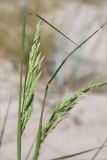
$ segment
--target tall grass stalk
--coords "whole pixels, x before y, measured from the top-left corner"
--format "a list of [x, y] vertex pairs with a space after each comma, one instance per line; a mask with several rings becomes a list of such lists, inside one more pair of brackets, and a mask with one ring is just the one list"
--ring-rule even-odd
[[19, 94], [19, 101], [18, 116], [18, 121], [17, 136], [17, 160], [21, 160], [21, 131], [22, 133], [21, 128], [21, 109], [22, 105], [21, 107], [22, 101], [22, 81], [23, 67], [23, 60], [25, 52], [25, 35], [26, 21], [26, 15], [24, 15], [23, 18], [22, 33], [22, 37], [21, 48], [21, 52], [20, 57], [21, 57], [20, 72], [20, 79]]
[[38, 160], [39, 152], [40, 152], [41, 142], [42, 128], [43, 112], [44, 114], [45, 103], [49, 87], [51, 83], [56, 76], [57, 74], [68, 59], [72, 54], [73, 54], [82, 46], [89, 40], [97, 33], [106, 25], [106, 23], [104, 24], [98, 29], [94, 32], [86, 39], [72, 51], [68, 54], [68, 55], [62, 62], [57, 69], [48, 82], [45, 89], [44, 97], [42, 105], [41, 113], [40, 115], [39, 126], [37, 136], [37, 140], [36, 144], [35, 151], [34, 155], [33, 160]]

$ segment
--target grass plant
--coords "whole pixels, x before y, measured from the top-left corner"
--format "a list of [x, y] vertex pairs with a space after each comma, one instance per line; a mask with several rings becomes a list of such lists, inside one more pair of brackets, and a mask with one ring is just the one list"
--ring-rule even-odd
[[[49, 80], [46, 86], [45, 90], [44, 97], [42, 105], [41, 113], [40, 118], [38, 131], [37, 136], [37, 140], [36, 144], [34, 157], [33, 160], [37, 160], [39, 155], [40, 148], [42, 140], [42, 135], [43, 137], [42, 132], [43, 134], [42, 129], [42, 124], [43, 116], [45, 105], [45, 103], [49, 87], [51, 83], [56, 76], [57, 74], [65, 63], [69, 58], [71, 55], [72, 55], [81, 47], [89, 40], [97, 33], [106, 25], [106, 23], [104, 24], [98, 29], [94, 32], [79, 45], [72, 51], [69, 53], [59, 66], [56, 70], [55, 72]], [[94, 84], [92, 84], [93, 88], [96, 86], [97, 87], [100, 85], [97, 85], [97, 83]], [[43, 18], [42, 18], [36, 14], [34, 15], [36, 16], [43, 20]], [[50, 23], [47, 23], [45, 19], [44, 22], [45, 22], [48, 24]], [[103, 85], [103, 82], [102, 83]]]
[[[77, 44], [63, 33], [53, 26], [47, 21], [43, 18], [37, 14], [33, 14], [36, 16], [40, 19], [36, 27], [36, 32], [32, 46], [29, 56], [28, 61], [28, 66], [25, 78], [23, 83], [23, 63], [25, 55], [25, 41], [26, 21], [26, 17], [28, 13], [26, 14], [25, 14], [23, 18], [22, 35], [21, 57], [20, 72], [20, 78], [19, 95], [19, 99], [18, 118], [17, 139], [17, 160], [21, 160], [21, 153], [22, 149], [21, 148], [22, 136], [33, 111], [34, 99], [34, 95], [41, 73], [41, 66], [43, 61], [43, 57], [40, 51], [40, 44], [41, 26], [43, 21], [49, 25], [58, 32], [66, 38], [76, 45], [76, 48], [68, 54], [53, 74], [49, 79], [47, 83], [45, 88], [43, 101], [42, 103], [39, 122], [38, 127], [38, 131], [36, 137], [25, 159], [28, 160], [33, 147], [34, 145], [34, 154], [32, 159], [34, 160], [38, 160], [39, 158], [42, 143], [44, 143], [45, 139], [48, 135], [49, 133], [53, 131], [58, 124], [64, 119], [69, 111], [73, 109], [76, 105], [84, 96], [87, 93], [92, 89], [107, 85], [107, 81], [95, 82], [90, 83], [86, 86], [81, 88], [78, 90], [72, 95], [68, 97], [64, 97], [54, 108], [47, 121], [43, 127], [43, 118], [45, 107], [45, 103], [47, 96], [49, 87], [62, 67], [66, 62], [69, 58], [72, 55], [87, 42], [106, 25], [106, 23], [104, 24], [100, 27], [88, 37], [80, 44], [79, 45]], [[57, 158], [53, 160], [65, 159], [69, 158], [98, 149], [96, 153], [93, 157], [92, 160], [94, 160], [104, 146], [105, 148], [106, 139], [102, 146], [98, 147], [78, 153], [70, 155]], [[28, 14], [32, 14], [34, 13], [30, 13]]]
[[22, 80], [23, 68], [23, 62], [25, 54], [25, 34], [26, 20], [26, 16], [25, 14], [23, 20], [22, 37], [22, 43], [21, 58], [20, 75], [20, 79], [19, 96], [19, 102], [18, 119], [18, 123], [17, 140], [17, 159], [20, 160], [21, 160], [21, 138], [27, 123], [31, 115], [33, 109], [34, 97], [34, 91], [35, 93], [37, 83], [39, 78], [41, 74], [41, 64], [43, 60], [43, 56], [42, 58], [40, 51], [39, 53], [40, 41], [39, 43], [40, 37], [40, 32], [41, 20], [38, 24], [36, 28], [36, 32], [33, 43], [30, 54], [29, 55], [29, 59], [27, 72], [25, 78], [24, 85]]
[[[76, 44], [77, 46], [74, 50], [69, 53], [59, 66], [55, 72], [52, 76], [47, 83], [45, 90], [44, 97], [41, 110], [39, 124], [37, 136], [36, 141], [35, 143], [33, 141], [33, 146], [36, 143], [35, 147], [34, 152], [33, 160], [38, 160], [39, 155], [40, 153], [41, 145], [50, 132], [54, 130], [57, 125], [58, 124], [65, 118], [67, 113], [78, 103], [85, 93], [86, 93], [91, 89], [99, 87], [105, 85], [107, 85], [107, 81], [97, 82], [91, 83], [85, 87], [82, 88], [77, 91], [73, 96], [67, 97], [60, 101], [56, 106], [54, 110], [50, 116], [44, 127], [42, 125], [44, 111], [45, 107], [45, 103], [48, 92], [49, 87], [51, 83], [54, 79], [62, 67], [72, 54], [73, 54], [88, 41], [98, 32], [107, 24], [104, 24], [97, 30], [93, 33], [87, 38], [79, 45]], [[23, 134], [23, 132], [26, 126], [27, 122], [30, 118], [32, 112], [34, 97], [34, 93], [36, 85], [41, 73], [41, 64], [43, 60], [43, 59], [40, 52], [39, 51], [40, 41], [40, 37], [41, 21], [40, 21], [37, 26], [36, 34], [34, 40], [31, 51], [29, 57], [29, 61], [27, 73], [25, 79], [23, 90], [23, 94], [22, 98], [23, 104], [22, 102], [21, 121], [21, 134]], [[36, 16], [49, 25], [61, 34], [61, 32], [51, 25], [43, 18], [41, 16], [35, 15]], [[30, 150], [27, 157], [27, 159], [31, 151], [31, 148]], [[62, 34], [64, 37], [68, 39], [64, 34]], [[29, 13], [27, 14], [31, 14], [33, 13]]]

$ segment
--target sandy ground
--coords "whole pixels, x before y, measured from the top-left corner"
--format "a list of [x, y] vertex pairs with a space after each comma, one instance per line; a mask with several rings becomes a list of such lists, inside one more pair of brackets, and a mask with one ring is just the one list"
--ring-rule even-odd
[[[81, 151], [95, 147], [101, 145], [107, 136], [107, 95], [103, 93], [96, 94], [94, 93], [90, 93], [76, 107], [69, 114], [67, 118], [62, 122], [60, 124], [47, 138], [42, 148], [40, 160], [49, 160], [58, 156], [75, 153]], [[2, 146], [0, 152], [0, 160], [16, 160], [16, 154], [17, 156], [16, 147], [17, 136], [16, 138], [17, 130], [17, 125], [18, 95], [18, 80], [19, 78], [17, 74], [13, 72], [12, 67], [9, 68], [9, 64], [7, 72], [1, 68], [0, 89], [0, 120], [2, 125], [7, 106], [8, 106], [9, 98], [12, 93], [12, 101], [5, 133]], [[24, 159], [34, 139], [37, 128], [38, 121], [40, 108], [43, 96], [43, 89], [41, 84], [38, 93], [35, 99], [34, 111], [28, 124], [22, 139], [22, 160]], [[44, 120], [46, 120], [49, 114], [52, 110], [58, 98], [57, 98], [59, 93], [55, 94], [50, 93], [46, 102], [46, 111], [44, 116]], [[95, 151], [89, 154], [85, 154], [71, 159], [73, 160], [90, 160], [93, 155]], [[96, 160], [107, 160], [107, 148], [105, 148], [100, 153]], [[64, 94], [72, 92], [70, 90], [66, 90]]]

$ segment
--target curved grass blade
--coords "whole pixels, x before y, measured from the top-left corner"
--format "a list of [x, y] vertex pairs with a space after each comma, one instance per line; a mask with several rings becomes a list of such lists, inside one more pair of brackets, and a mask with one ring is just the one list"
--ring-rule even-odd
[[35, 138], [33, 142], [34, 143], [32, 143], [28, 152], [24, 160], [28, 160], [33, 149], [35, 144]]
[[33, 149], [35, 144], [35, 138], [33, 142], [34, 143], [32, 143], [26, 156], [24, 160], [28, 160]]
[[95, 160], [96, 158], [104, 147], [107, 142], [107, 138], [106, 138], [102, 145], [101, 144], [101, 148], [100, 146], [94, 155], [91, 159], [91, 160]]
[[[74, 157], [87, 153], [97, 150], [103, 149], [103, 148], [107, 147], [107, 145], [105, 145], [106, 142], [105, 141], [107, 141], [107, 137], [106, 139], [103, 144], [104, 145], [102, 145], [98, 147], [93, 148], [86, 150], [76, 153], [69, 155], [64, 156], [52, 159], [50, 160], [60, 160], [66, 158], [70, 158]], [[26, 156], [25, 160], [28, 160], [30, 156], [31, 152], [33, 149], [35, 142], [35, 140], [34, 140], [29, 150], [27, 155]], [[92, 160], [92, 159], [91, 158], [91, 160]]]
[[85, 154], [96, 150], [101, 148], [102, 147], [102, 148], [106, 147], [107, 147], [105, 144], [103, 147], [102, 146], [94, 148], [82, 151], [82, 152], [75, 153], [73, 154], [60, 157], [52, 159], [50, 160], [62, 160], [71, 158]]
[[8, 105], [4, 119], [3, 125], [0, 133], [0, 148], [2, 145], [2, 143], [4, 135], [7, 122], [8, 118], [8, 116], [11, 104], [12, 98], [13, 97], [10, 97]]

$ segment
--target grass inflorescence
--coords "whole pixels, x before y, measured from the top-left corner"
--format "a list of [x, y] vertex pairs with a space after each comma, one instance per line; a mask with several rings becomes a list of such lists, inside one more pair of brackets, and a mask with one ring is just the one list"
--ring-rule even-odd
[[84, 94], [85, 94], [91, 90], [92, 89], [102, 86], [107, 85], [107, 81], [103, 81], [105, 82], [99, 82], [91, 83], [85, 87], [81, 88], [75, 92], [72, 96], [66, 97], [57, 104], [53, 112], [50, 116], [48, 121], [47, 121], [45, 126], [42, 131], [41, 142], [43, 142], [49, 133], [55, 129], [55, 128], [59, 123], [60, 122], [64, 119], [69, 111], [74, 108], [75, 105], [78, 104], [79, 101], [83, 98]]
[[37, 84], [41, 74], [41, 64], [43, 60], [43, 58], [41, 54], [39, 49], [40, 47], [40, 33], [41, 25], [41, 21], [40, 21], [37, 26], [36, 28], [36, 32], [32, 47], [31, 51], [29, 55], [29, 57], [28, 70], [26, 75], [24, 84], [23, 97], [22, 96], [23, 100], [22, 107], [21, 118], [21, 122], [22, 134], [24, 130], [28, 120], [29, 120], [30, 117], [32, 112], [34, 100], [34, 93], [36, 89]]

